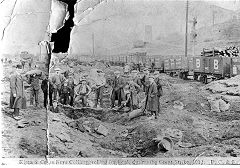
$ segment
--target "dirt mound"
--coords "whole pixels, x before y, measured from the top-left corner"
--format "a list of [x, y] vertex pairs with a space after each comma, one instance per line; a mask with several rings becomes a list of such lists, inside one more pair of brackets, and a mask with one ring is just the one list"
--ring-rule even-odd
[[47, 144], [43, 144], [38, 141], [34, 140], [36, 141], [28, 140], [30, 139], [21, 138], [20, 142], [19, 143], [19, 148], [24, 151], [28, 153], [26, 154], [35, 155], [39, 155], [40, 157], [44, 157], [46, 156], [48, 152], [47, 149]]
[[231, 95], [238, 96], [240, 95], [240, 75], [233, 77], [229, 79], [224, 80], [220, 80], [212, 82], [204, 87], [207, 90], [211, 91], [213, 93], [219, 93], [227, 95]]

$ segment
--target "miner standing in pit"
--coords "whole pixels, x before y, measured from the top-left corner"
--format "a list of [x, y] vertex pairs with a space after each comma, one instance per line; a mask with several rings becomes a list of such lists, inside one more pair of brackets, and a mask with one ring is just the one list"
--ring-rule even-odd
[[24, 80], [22, 74], [21, 76], [22, 70], [22, 65], [18, 64], [16, 67], [15, 73], [10, 77], [10, 108], [13, 108], [14, 110], [13, 114], [13, 118], [17, 120], [20, 120], [21, 118], [19, 114], [20, 109], [25, 109], [26, 107], [26, 99], [25, 95]]
[[74, 81], [74, 77], [73, 72], [69, 72], [68, 81], [68, 86], [70, 90], [69, 105], [72, 106], [73, 106], [74, 102], [74, 90], [75, 86]]
[[158, 112], [159, 102], [157, 86], [154, 80], [154, 76], [152, 75], [150, 75], [148, 79], [149, 79], [149, 85], [146, 90], [146, 108], [147, 112], [150, 112], [152, 116], [153, 114], [155, 117], [156, 120], [157, 118]]
[[81, 101], [83, 107], [86, 107], [87, 105], [87, 100], [88, 96], [91, 92], [91, 88], [90, 87], [87, 83], [86, 79], [84, 77], [83, 79], [79, 79], [82, 81], [80, 81], [81, 83], [76, 87], [75, 96], [76, 94], [75, 102], [77, 102]]
[[97, 78], [96, 82], [95, 91], [96, 92], [95, 95], [96, 96], [95, 99], [95, 103], [94, 108], [96, 108], [98, 104], [98, 100], [99, 100], [101, 109], [103, 106], [103, 91], [106, 84], [106, 77], [105, 79], [103, 71], [99, 70], [97, 70]]
[[124, 80], [120, 75], [120, 71], [116, 71], [114, 72], [115, 76], [113, 82], [113, 87], [111, 99], [111, 108], [114, 108], [115, 106], [115, 100], [118, 100], [118, 106], [121, 106], [121, 101], [124, 100], [124, 95], [123, 90], [124, 84]]
[[38, 107], [38, 102], [39, 104], [38, 100], [40, 87], [40, 76], [36, 74], [31, 74], [29, 78], [28, 82], [30, 85], [30, 92], [31, 90], [30, 97], [30, 105], [33, 105], [33, 101], [35, 100], [35, 106]]
[[149, 80], [148, 77], [149, 79], [149, 73], [150, 75], [148, 68], [144, 68], [143, 72], [144, 74], [143, 79], [142, 77], [141, 82], [143, 86], [143, 91], [146, 92]]
[[53, 87], [53, 99], [56, 100], [57, 100], [57, 96], [59, 99], [61, 95], [61, 86], [65, 80], [64, 76], [60, 73], [61, 69], [60, 68], [56, 68], [55, 71], [56, 73], [52, 76], [51, 80], [51, 84]]
[[158, 115], [160, 111], [160, 98], [163, 94], [163, 90], [162, 87], [163, 85], [162, 80], [161, 80], [159, 75], [160, 75], [159, 71], [155, 71], [154, 73], [154, 77], [155, 79], [154, 80], [157, 86], [158, 94], [157, 92], [158, 102]]
[[43, 92], [44, 96], [44, 107], [47, 108], [48, 99], [47, 101], [48, 95], [48, 75], [44, 75], [41, 85], [41, 88]]
[[139, 94], [142, 90], [142, 84], [140, 78], [138, 76], [138, 72], [137, 70], [133, 70], [131, 73], [131, 78], [129, 82], [128, 81], [130, 89], [130, 90], [132, 97], [132, 105], [133, 109], [136, 109], [140, 107], [139, 104], [140, 106], [140, 100], [141, 102], [139, 95]]

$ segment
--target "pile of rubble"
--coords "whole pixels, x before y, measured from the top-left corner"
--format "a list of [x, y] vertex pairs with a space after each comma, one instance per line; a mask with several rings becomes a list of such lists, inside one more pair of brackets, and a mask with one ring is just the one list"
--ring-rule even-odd
[[238, 57], [240, 56], [239, 47], [232, 46], [228, 46], [230, 47], [226, 47], [225, 49], [216, 48], [212, 50], [206, 49], [203, 50], [203, 52], [201, 52], [201, 56], [205, 56], [210, 57], [214, 56], [227, 57]]
[[219, 93], [223, 95], [228, 95], [239, 96], [240, 94], [240, 75], [233, 77], [229, 79], [215, 81], [210, 83], [211, 84], [206, 85], [206, 87], [205, 88], [213, 93]]

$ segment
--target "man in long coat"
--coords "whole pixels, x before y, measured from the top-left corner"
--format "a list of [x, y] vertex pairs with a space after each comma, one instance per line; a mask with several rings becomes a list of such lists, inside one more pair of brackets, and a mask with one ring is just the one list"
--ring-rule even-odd
[[30, 84], [31, 93], [30, 94], [30, 105], [33, 105], [34, 99], [35, 101], [35, 106], [38, 107], [39, 101], [38, 102], [39, 97], [40, 83], [40, 76], [36, 74], [31, 74], [33, 75], [30, 75], [28, 83]]
[[56, 68], [55, 70], [56, 72], [51, 78], [51, 83], [53, 87], [53, 99], [56, 100], [57, 100], [57, 94], [59, 99], [60, 98], [61, 92], [60, 92], [61, 90], [61, 86], [65, 80], [64, 76], [60, 73], [61, 69], [60, 68]]
[[124, 88], [124, 80], [121, 76], [120, 78], [120, 71], [116, 71], [114, 72], [115, 76], [113, 82], [113, 89], [111, 99], [111, 107], [114, 108], [115, 106], [115, 100], [118, 100], [118, 106], [121, 106], [121, 101], [125, 100], [124, 99], [123, 86]]
[[103, 107], [103, 91], [106, 84], [106, 78], [104, 76], [105, 74], [100, 70], [98, 70], [97, 73], [97, 80], [94, 82], [96, 82], [95, 91], [95, 103], [94, 108], [96, 108], [98, 104], [99, 101], [100, 103], [100, 107]]
[[46, 109], [47, 105], [48, 100], [47, 102], [48, 94], [48, 75], [45, 75], [43, 80], [41, 84], [41, 88], [44, 94], [44, 106]]
[[69, 102], [70, 106], [73, 106], [74, 102], [74, 86], [75, 88], [73, 73], [69, 73], [68, 80], [68, 85], [70, 89], [70, 96], [69, 94], [70, 98]]
[[159, 101], [158, 97], [157, 93], [158, 94], [157, 86], [155, 82], [154, 81], [154, 76], [150, 75], [152, 76], [149, 76], [149, 81], [150, 83], [148, 87], [147, 88], [146, 95], [147, 93], [146, 104], [146, 110], [152, 114], [153, 116], [154, 114], [156, 119], [157, 118], [158, 110], [159, 104], [158, 106]]
[[145, 68], [143, 71], [144, 75], [142, 79], [141, 78], [141, 82], [143, 86], [143, 91], [146, 92], [147, 90], [149, 79], [148, 80], [149, 75], [149, 71], [148, 68]]
[[[163, 83], [159, 76], [159, 71], [155, 71], [154, 74], [155, 79], [154, 80], [157, 86], [158, 94], [157, 94], [159, 101], [160, 101], [160, 97], [163, 95], [163, 91], [162, 86], [163, 88]], [[160, 102], [158, 104], [159, 105], [158, 110], [159, 113], [160, 111]]]
[[132, 97], [132, 101], [133, 109], [139, 108], [140, 102], [141, 101], [139, 95], [140, 91], [142, 91], [142, 84], [140, 78], [138, 76], [138, 72], [137, 70], [133, 70], [131, 73], [132, 77], [130, 81], [129, 82], [130, 86], [130, 90], [132, 94], [131, 93]]
[[13, 118], [17, 120], [21, 119], [19, 115], [19, 110], [22, 109], [26, 108], [26, 101], [24, 85], [23, 81], [24, 81], [23, 77], [21, 76], [22, 66], [17, 64], [15, 74], [13, 74], [10, 78], [10, 108], [12, 108], [14, 109]]

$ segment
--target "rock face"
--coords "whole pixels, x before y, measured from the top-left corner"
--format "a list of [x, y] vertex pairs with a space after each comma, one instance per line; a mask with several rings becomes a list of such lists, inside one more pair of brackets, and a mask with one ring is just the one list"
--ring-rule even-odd
[[[111, 0], [104, 1], [102, 0], [82, 0], [75, 3], [74, 19], [73, 17], [74, 26], [71, 32], [70, 39], [70, 43], [68, 51], [70, 55], [92, 55], [93, 51], [93, 42], [96, 55], [121, 54], [133, 49], [139, 41], [142, 42], [147, 41], [151, 43], [149, 49], [153, 52], [158, 53], [164, 50], [170, 52], [177, 48], [176, 52], [183, 51], [183, 46], [180, 45], [184, 31], [185, 9], [185, 3], [182, 1], [149, 1], [143, 0], [133, 1]], [[0, 28], [2, 48], [0, 50], [3, 54], [13, 56], [18, 55], [21, 51], [25, 51], [36, 56], [40, 55], [40, 49], [39, 42], [44, 41], [50, 41], [50, 33], [54, 33], [59, 30], [63, 25], [68, 16], [66, 3], [71, 1], [69, 0], [6, 0], [1, 2], [0, 8], [1, 14], [1, 24]], [[211, 25], [212, 10], [211, 5], [205, 2], [200, 2], [191, 2], [189, 17], [198, 15], [198, 27]], [[221, 23], [233, 18], [231, 17], [236, 14], [232, 11], [215, 6], [216, 16], [216, 23]], [[177, 42], [179, 45], [175, 45]]]
[[62, 3], [56, 0], [52, 0], [51, 9], [51, 16], [49, 26], [51, 28], [49, 28], [51, 33], [56, 33], [64, 24], [65, 19], [67, 15], [67, 5], [64, 3]]
[[51, 7], [51, 0], [35, 0], [34, 2], [30, 0], [10, 0], [6, 1], [3, 1], [0, 6], [1, 6], [1, 12], [4, 19], [4, 23], [1, 28], [1, 32], [2, 46], [1, 50], [3, 54], [8, 54], [12, 56], [16, 55], [23, 51], [27, 51], [27, 52], [35, 55], [39, 55], [39, 50], [38, 42], [45, 40], [50, 41], [50, 37], [47, 31], [49, 23]]

